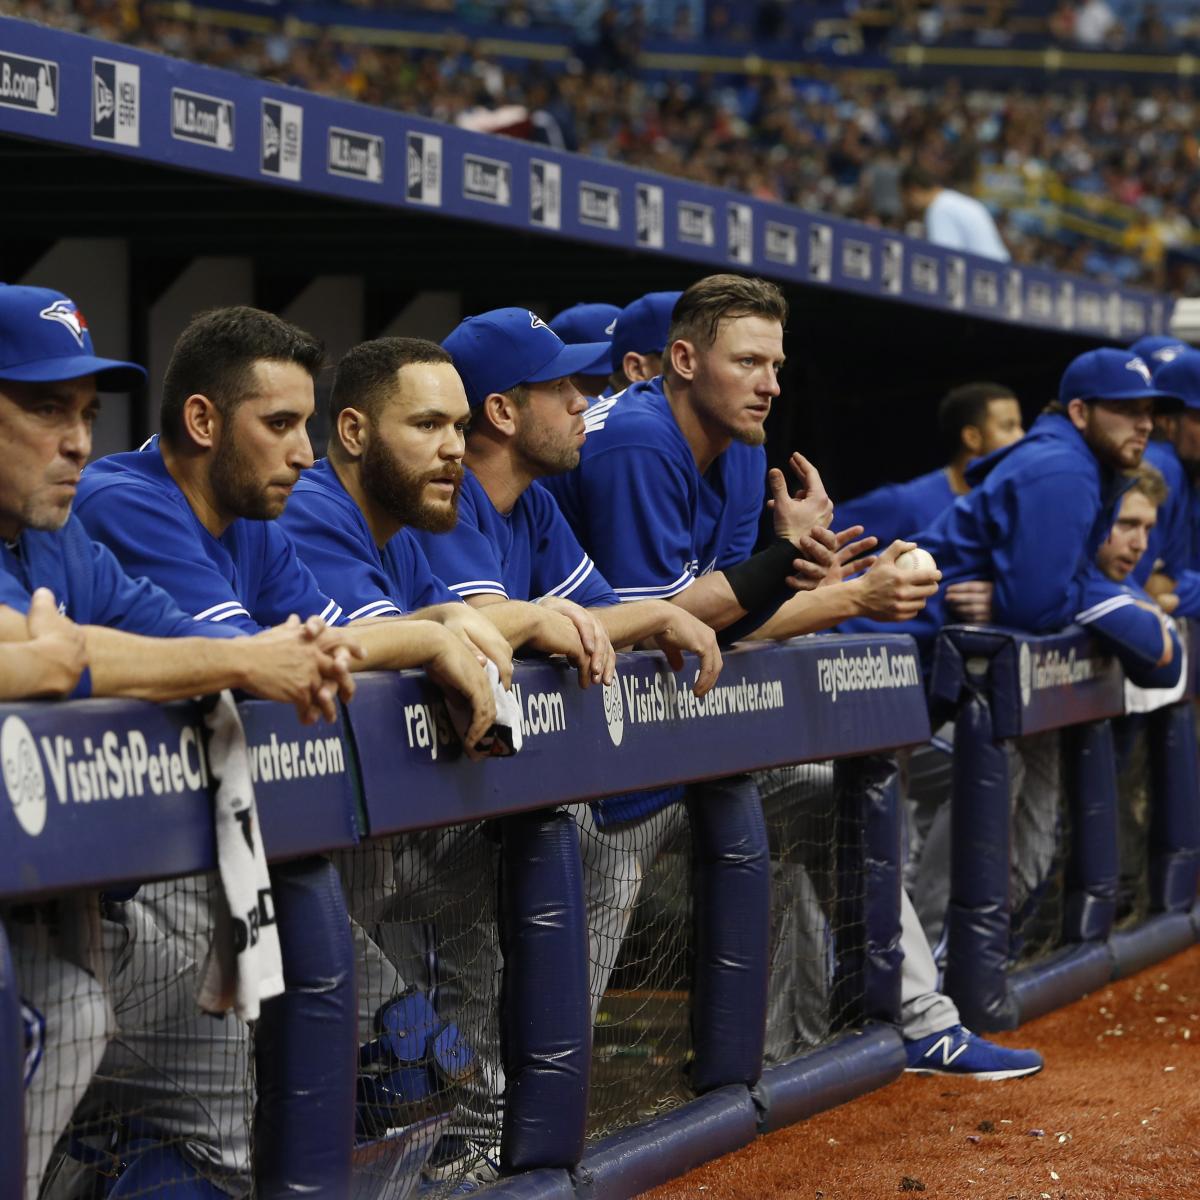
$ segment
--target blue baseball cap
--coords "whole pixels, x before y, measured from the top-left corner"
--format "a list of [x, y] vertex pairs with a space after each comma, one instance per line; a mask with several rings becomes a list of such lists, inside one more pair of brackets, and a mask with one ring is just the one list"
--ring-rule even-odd
[[605, 303], [579, 303], [558, 313], [549, 323], [551, 329], [567, 344], [603, 343], [604, 349], [597, 357], [590, 369], [584, 369], [581, 373], [607, 376], [610, 371], [610, 352], [611, 340], [617, 318], [621, 310], [618, 306]]
[[61, 293], [50, 289], [13, 285], [0, 285], [0, 380], [19, 382], [57, 382], [95, 374], [98, 388], [103, 391], [126, 391], [142, 385], [147, 372], [136, 364], [96, 356], [86, 320], [73, 301]]
[[1148, 335], [1139, 339], [1129, 347], [1130, 352], [1144, 359], [1151, 368], [1152, 372], [1157, 372], [1158, 368], [1174, 359], [1189, 349], [1188, 345], [1176, 338], [1160, 335]]
[[1159, 367], [1154, 373], [1155, 386], [1179, 397], [1185, 407], [1189, 409], [1200, 409], [1200, 351], [1184, 346], [1180, 353]]
[[506, 391], [520, 384], [550, 381], [586, 371], [606, 347], [604, 343], [586, 343], [567, 345], [540, 317], [525, 308], [505, 308], [466, 318], [441, 344], [448, 351], [461, 378], [471, 407], [481, 404], [488, 394]]
[[612, 337], [611, 364], [613, 372], [622, 370], [625, 354], [630, 352], [644, 354], [665, 352], [673, 310], [682, 293], [678, 291], [649, 293], [633, 301], [623, 309], [618, 317]]
[[1064, 405], [1075, 399], [1090, 401], [1129, 401], [1147, 398], [1170, 402], [1159, 409], [1178, 408], [1182, 402], [1179, 396], [1161, 387], [1145, 361], [1127, 350], [1104, 348], [1082, 353], [1068, 365], [1060, 381], [1059, 400]]

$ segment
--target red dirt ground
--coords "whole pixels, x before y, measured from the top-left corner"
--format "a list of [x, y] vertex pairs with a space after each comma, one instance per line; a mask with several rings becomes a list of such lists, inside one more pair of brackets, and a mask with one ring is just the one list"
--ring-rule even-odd
[[925, 1200], [1200, 1200], [1200, 946], [994, 1040], [1041, 1049], [1048, 1065], [1033, 1078], [995, 1083], [907, 1075], [882, 1090], [770, 1136], [644, 1195], [649, 1200], [756, 1200], [766, 1197], [836, 1200], [922, 1194]]

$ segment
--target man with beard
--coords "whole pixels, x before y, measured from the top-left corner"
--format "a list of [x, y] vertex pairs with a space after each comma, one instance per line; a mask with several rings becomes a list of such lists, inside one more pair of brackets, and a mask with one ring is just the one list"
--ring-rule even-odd
[[[1163, 627], [1161, 637], [1143, 638], [1140, 619], [1129, 633], [1131, 599], [1095, 566], [1096, 553], [1113, 526], [1116, 508], [1146, 450], [1155, 413], [1179, 409], [1180, 398], [1153, 379], [1145, 361], [1125, 350], [1102, 349], [1083, 353], [1070, 363], [1061, 378], [1058, 400], [1047, 407], [1023, 439], [968, 468], [966, 478], [972, 489], [914, 540], [934, 556], [947, 586], [963, 580], [990, 580], [994, 586], [992, 612], [995, 623], [1034, 633], [1048, 632], [1078, 621], [1109, 642], [1134, 682], [1163, 687], [1162, 671], [1178, 673], [1175, 634]], [[916, 618], [900, 628], [914, 635], [927, 663], [946, 613], [943, 595], [936, 596]]]
[[[129, 574], [156, 582], [194, 620], [252, 633], [283, 623], [293, 614], [345, 625], [348, 616], [321, 590], [277, 521], [302, 470], [314, 462], [305, 427], [314, 409], [313, 378], [323, 362], [323, 347], [307, 333], [270, 314], [240, 306], [197, 315], [179, 337], [164, 375], [160, 437], [151, 438], [140, 451], [100, 459], [85, 471], [79, 490], [80, 519], [92, 537], [109, 548]], [[118, 1019], [129, 1016], [98, 1078], [137, 1104], [146, 1126], [184, 1146], [190, 1162], [236, 1187], [245, 1183], [250, 1157], [245, 1091], [246, 1029], [239, 1021], [219, 1026], [193, 1011], [156, 1012], [155, 988], [211, 920], [202, 880], [198, 890], [181, 885], [149, 885], [127, 904], [110, 905], [107, 935], [118, 945]], [[422, 668], [439, 686], [463, 697], [471, 713], [463, 744], [468, 755], [479, 758], [490, 750], [484, 739], [495, 717], [495, 704], [480, 655], [494, 660], [506, 685], [511, 677], [511, 651], [495, 627], [460, 605], [443, 619], [380, 619], [365, 613], [354, 622], [354, 637], [364, 650], [354, 669]], [[153, 1015], [149, 1024], [132, 1016], [139, 1011]], [[373, 951], [355, 931], [363, 955]]]
[[[330, 455], [302, 477], [282, 522], [319, 582], [352, 616], [397, 614], [429, 605], [476, 609], [462, 601], [481, 589], [482, 611], [516, 645], [566, 655], [579, 666], [580, 686], [612, 679], [614, 656], [608, 633], [584, 604], [616, 602], [601, 579], [584, 568], [582, 551], [544, 526], [533, 548], [547, 593], [571, 591], [574, 598], [550, 594], [535, 606], [530, 588], [504, 590], [503, 573], [488, 565], [467, 572], [475, 584], [448, 588], [432, 571], [422, 546], [438, 548], [479, 525], [473, 480], [460, 513], [466, 431], [472, 416], [460, 377], [443, 347], [417, 339], [387, 338], [360, 344], [340, 361], [332, 390]], [[447, 1136], [436, 1149], [429, 1174], [481, 1182], [496, 1176], [503, 1081], [495, 1024], [499, 955], [496, 926], [488, 908], [496, 866], [495, 843], [476, 825], [409, 834], [388, 845], [373, 842], [342, 862], [353, 915], [386, 952], [403, 978], [436, 999], [438, 1016], [454, 1022], [469, 1036], [481, 1070], [459, 1090], [459, 1104]], [[386, 999], [368, 984], [367, 1010]], [[570, 353], [572, 363], [595, 353], [591, 347]], [[664, 631], [643, 613], [647, 633]], [[526, 527], [514, 513], [513, 536]]]
[[[410, 614], [452, 621], [464, 615], [462, 600], [435, 577], [411, 529], [441, 534], [455, 527], [463, 477], [462, 454], [469, 409], [450, 357], [437, 343], [408, 338], [387, 338], [364, 343], [349, 352], [339, 364], [330, 400], [331, 428], [329, 455], [302, 476], [281, 522], [321, 589], [339, 604], [350, 620]], [[594, 638], [590, 621], [578, 633], [569, 618], [546, 607], [512, 600], [488, 609], [486, 615], [513, 646], [566, 655], [579, 669], [581, 686], [611, 679], [613, 655], [606, 638]]]

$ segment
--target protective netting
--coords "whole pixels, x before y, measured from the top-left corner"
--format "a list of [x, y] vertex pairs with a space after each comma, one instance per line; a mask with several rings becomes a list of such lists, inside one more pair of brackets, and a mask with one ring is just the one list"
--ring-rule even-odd
[[[856, 806], [839, 804], [833, 763], [821, 762], [791, 766], [758, 773], [755, 778], [762, 798], [770, 848], [772, 876], [772, 921], [765, 1062], [775, 1064], [817, 1047], [861, 1021], [863, 983], [860, 972], [865, 943], [862, 914], [866, 883], [861, 867], [862, 814], [844, 809]], [[849, 973], [839, 974], [838, 964], [850, 965]]]
[[214, 1017], [199, 1011], [196, 996], [213, 929], [213, 875], [144, 885], [126, 898], [86, 893], [11, 911], [6, 916], [23, 1004], [26, 1029], [27, 1199], [62, 1200], [166, 1195], [186, 1183], [189, 1197], [245, 1196], [250, 1193], [253, 1109], [252, 1039], [249, 1027], [233, 1015]]
[[447, 1195], [466, 1180], [485, 1183], [498, 1169], [503, 1090], [498, 1013], [502, 965], [497, 917], [498, 846], [495, 825], [484, 823], [422, 831], [364, 845], [337, 857], [354, 929], [359, 987], [360, 1066], [354, 1163], [355, 1200], [396, 1200], [418, 1187], [424, 1197]]
[[1126, 929], [1142, 924], [1150, 914], [1149, 854], [1149, 832], [1152, 800], [1147, 723], [1143, 716], [1130, 716], [1113, 721], [1113, 729], [1117, 768], [1118, 820], [1118, 852], [1119, 872], [1115, 928]]
[[676, 1106], [692, 1096], [684, 1073], [692, 1052], [689, 1016], [692, 927], [691, 842], [685, 804], [676, 800], [647, 818], [598, 828], [591, 806], [579, 806], [573, 811], [579, 828], [589, 933], [589, 978], [594, 1028], [588, 1138], [594, 1140]]
[[1011, 933], [1010, 958], [1014, 964], [1025, 964], [1043, 958], [1062, 945], [1066, 860], [1069, 843], [1069, 811], [1064, 799], [1062, 760], [1062, 736], [1055, 731], [1016, 738], [1009, 746], [1011, 835], [1010, 872]]

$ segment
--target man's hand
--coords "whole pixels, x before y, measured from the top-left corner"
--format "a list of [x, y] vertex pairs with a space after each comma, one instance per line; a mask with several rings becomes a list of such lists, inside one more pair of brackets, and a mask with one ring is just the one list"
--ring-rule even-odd
[[1173, 614], [1178, 607], [1180, 601], [1178, 595], [1173, 592], [1163, 592], [1155, 596], [1155, 601], [1165, 614]]
[[338, 633], [325, 627], [323, 623], [302, 623], [294, 613], [281, 625], [239, 641], [239, 648], [243, 655], [241, 687], [260, 698], [293, 704], [303, 724], [311, 724], [322, 717], [331, 722], [337, 719], [336, 697], [347, 660], [340, 653], [354, 654], [356, 646], [330, 637], [330, 649], [323, 648], [322, 639]]
[[684, 667], [683, 652], [696, 654], [700, 660], [700, 669], [692, 690], [697, 697], [702, 696], [710, 690], [722, 670], [723, 660], [714, 631], [706, 624], [677, 606], [672, 606], [675, 610], [670, 621], [653, 639], [654, 644], [663, 650], [673, 670], [678, 671]]
[[529, 644], [544, 652], [565, 654], [578, 668], [580, 687], [585, 688], [594, 682], [611, 683], [615, 669], [615, 651], [603, 625], [593, 613], [576, 603], [566, 599], [547, 596], [538, 601], [537, 607], [551, 617], [569, 622], [582, 653], [579, 658], [565, 649], [541, 644], [544, 636], [540, 631]]
[[321, 713], [336, 711], [334, 701], [338, 698], [349, 704], [357, 688], [353, 678], [351, 662], [365, 658], [365, 651], [358, 640], [344, 628], [336, 628], [326, 625], [320, 617], [312, 616], [303, 623], [308, 636], [328, 657], [320, 661], [323, 680], [314, 701]]
[[992, 603], [995, 585], [989, 581], [978, 580], [958, 582], [947, 586], [945, 594], [948, 608], [961, 621], [974, 624], [988, 624], [992, 618]]
[[792, 455], [788, 463], [802, 484], [794, 494], [789, 495], [783, 473], [773, 468], [768, 474], [768, 485], [772, 496], [767, 502], [773, 513], [774, 528], [777, 535], [787, 539], [804, 553], [809, 548], [808, 541], [816, 528], [826, 529], [833, 518], [833, 505], [826, 492], [818, 471], [807, 459], [797, 452]]
[[916, 544], [897, 540], [880, 555], [875, 565], [867, 572], [847, 585], [857, 588], [860, 615], [883, 621], [905, 621], [913, 618], [923, 609], [927, 600], [937, 592], [942, 573], [937, 570], [904, 570], [895, 566], [898, 555], [913, 548]]
[[437, 619], [442, 626], [460, 639], [479, 658], [480, 664], [489, 659], [497, 665], [501, 682], [506, 689], [512, 685], [513, 653], [512, 648], [493, 622], [487, 619], [482, 610], [477, 610], [465, 603], [449, 603], [439, 607]]
[[47, 588], [38, 588], [33, 592], [26, 620], [29, 651], [35, 655], [38, 666], [39, 695], [68, 696], [76, 685], [87, 663], [86, 635], [84, 629], [59, 613], [52, 593]]
[[1177, 586], [1176, 581], [1163, 572], [1156, 571], [1147, 578], [1144, 590], [1157, 600], [1162, 595], [1175, 592]]
[[464, 641], [443, 626], [435, 626], [433, 655], [426, 661], [424, 668], [429, 677], [443, 692], [452, 691], [461, 697], [470, 710], [471, 718], [470, 723], [462, 738], [465, 754], [474, 761], [488, 757], [488, 752], [477, 748], [486, 736], [496, 717], [495, 703], [491, 686], [474, 650]]
[[878, 539], [873, 536], [860, 537], [864, 532], [864, 526], [856, 525], [834, 534], [834, 546], [833, 561], [818, 586], [826, 586], [842, 582], [847, 578], [868, 570], [877, 562], [877, 557], [868, 553], [877, 546]]

